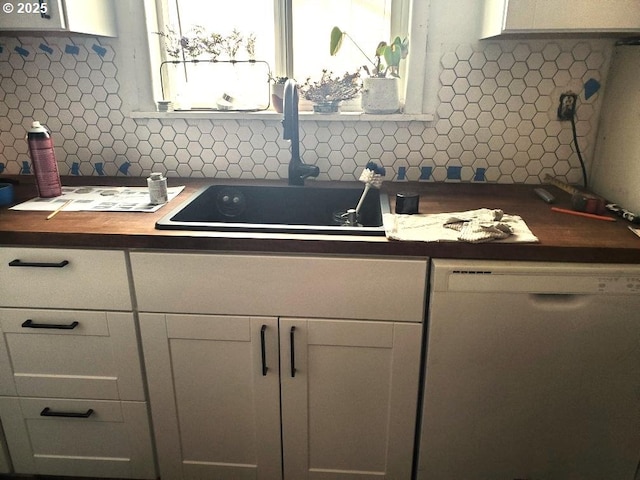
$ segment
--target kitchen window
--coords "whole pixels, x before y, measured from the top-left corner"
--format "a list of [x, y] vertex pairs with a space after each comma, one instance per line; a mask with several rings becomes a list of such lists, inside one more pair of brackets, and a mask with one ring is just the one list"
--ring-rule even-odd
[[[424, 0], [237, 0], [232, 3], [225, 0], [156, 0], [157, 30], [162, 35], [153, 35], [159, 43], [162, 64], [153, 68], [161, 84], [161, 95], [186, 110], [200, 108], [258, 110], [265, 108], [270, 98], [268, 78], [291, 77], [302, 83], [308, 78], [319, 79], [324, 68], [338, 75], [354, 71], [369, 62], [350, 38], [345, 38], [340, 52], [332, 57], [329, 52], [329, 40], [332, 26], [340, 26], [371, 59], [380, 40], [390, 41], [392, 36], [409, 37], [409, 58], [401, 63], [401, 91], [420, 91], [420, 97], [412, 99], [411, 113], [422, 113], [422, 69], [424, 50], [418, 46], [426, 42], [426, 9]], [[194, 47], [193, 37], [208, 38], [209, 53]], [[354, 101], [342, 110], [360, 109], [358, 103]], [[216, 53], [218, 62], [209, 61]], [[238, 62], [229, 64], [230, 57]]]

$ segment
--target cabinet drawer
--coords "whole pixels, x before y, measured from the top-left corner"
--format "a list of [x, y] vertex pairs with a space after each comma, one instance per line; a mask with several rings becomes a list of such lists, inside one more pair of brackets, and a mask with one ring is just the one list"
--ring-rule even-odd
[[0, 399], [0, 413], [15, 471], [21, 474], [66, 475], [93, 477], [132, 478], [155, 478], [155, 471], [146, 403], [85, 400], [44, 399], [6, 397]]
[[132, 270], [138, 305], [141, 311], [151, 312], [284, 316], [293, 316], [422, 322], [424, 314], [427, 263], [425, 259], [277, 256], [200, 254], [133, 252], [131, 256]]
[[131, 310], [131, 300], [124, 252], [119, 251], [0, 247], [0, 305], [14, 307], [43, 308], [73, 308], [97, 310]]
[[0, 312], [0, 331], [2, 338], [0, 345], [0, 394], [21, 396], [145, 400], [142, 384], [141, 370], [134, 319], [132, 313], [18, 309], [2, 308]]

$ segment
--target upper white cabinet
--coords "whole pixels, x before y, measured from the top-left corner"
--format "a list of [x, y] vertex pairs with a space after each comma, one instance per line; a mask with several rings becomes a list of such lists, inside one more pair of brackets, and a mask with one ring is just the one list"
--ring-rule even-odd
[[486, 38], [506, 34], [551, 33], [617, 32], [640, 32], [640, 1], [634, 0], [485, 0], [485, 4], [481, 38]]
[[41, 0], [37, 1], [5, 0], [3, 4], [3, 11], [0, 17], [0, 31], [55, 31], [79, 33], [113, 37], [117, 36], [117, 30], [113, 0]]

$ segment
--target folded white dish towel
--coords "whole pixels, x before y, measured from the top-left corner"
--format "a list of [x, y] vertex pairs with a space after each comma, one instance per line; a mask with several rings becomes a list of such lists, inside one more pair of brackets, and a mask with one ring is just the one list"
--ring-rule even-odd
[[482, 208], [463, 212], [454, 212], [434, 214], [425, 214], [405, 215], [388, 213], [384, 215], [383, 220], [386, 236], [391, 239], [409, 241], [440, 242], [456, 242], [461, 241], [473, 243], [478, 243], [492, 241], [505, 242], [525, 242], [534, 243], [539, 241], [520, 216], [504, 214], [502, 210]]

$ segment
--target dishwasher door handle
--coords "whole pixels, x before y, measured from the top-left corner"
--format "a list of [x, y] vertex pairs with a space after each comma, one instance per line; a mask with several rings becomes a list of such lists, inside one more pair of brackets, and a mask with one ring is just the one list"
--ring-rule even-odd
[[551, 308], [568, 309], [583, 308], [587, 306], [592, 295], [561, 293], [531, 293], [527, 295], [533, 305], [542, 308]]

